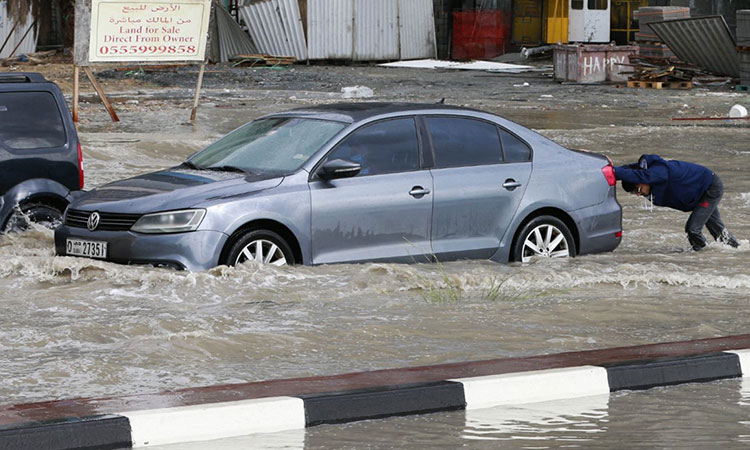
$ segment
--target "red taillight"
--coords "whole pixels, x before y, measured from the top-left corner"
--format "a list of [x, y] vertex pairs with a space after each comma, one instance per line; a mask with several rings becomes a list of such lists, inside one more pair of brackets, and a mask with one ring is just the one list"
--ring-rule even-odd
[[616, 184], [616, 180], [613, 166], [609, 165], [602, 167], [602, 171], [610, 187], [611, 186], [615, 186]]
[[619, 231], [615, 233], [615, 237], [618, 238], [622, 238], [623, 234], [623, 232], [621, 231]]
[[84, 173], [82, 165], [82, 150], [80, 142], [78, 144], [78, 157], [79, 179], [79, 189], [83, 189], [84, 185]]

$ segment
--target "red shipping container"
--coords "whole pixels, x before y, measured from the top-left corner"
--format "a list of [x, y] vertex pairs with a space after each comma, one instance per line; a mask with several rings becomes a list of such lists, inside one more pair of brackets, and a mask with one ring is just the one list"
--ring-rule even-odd
[[506, 36], [509, 36], [510, 24], [506, 15], [501, 11], [492, 10], [490, 11], [457, 11], [453, 13], [452, 59], [457, 60], [484, 59], [490, 59], [505, 53]]

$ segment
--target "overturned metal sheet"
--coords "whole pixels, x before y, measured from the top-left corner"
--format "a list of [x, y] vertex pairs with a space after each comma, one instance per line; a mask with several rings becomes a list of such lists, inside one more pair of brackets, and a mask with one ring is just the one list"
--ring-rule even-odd
[[400, 50], [400, 59], [405, 60], [431, 57], [432, 58], [437, 58], [437, 51], [435, 29], [435, 22], [433, 8], [433, 0], [399, 0], [399, 28]]
[[239, 9], [241, 15], [248, 27], [249, 32], [260, 52], [277, 56], [292, 56], [300, 60], [307, 60], [307, 46], [305, 40], [301, 17], [297, 0], [266, 0], [252, 3]]
[[308, 28], [308, 53], [310, 59], [352, 59], [353, 55], [354, 33], [354, 0], [308, 0], [307, 10]]
[[236, 55], [249, 54], [257, 53], [257, 50], [250, 38], [241, 28], [230, 14], [222, 6], [215, 6], [215, 22], [218, 38], [219, 62], [226, 62]]
[[651, 28], [670, 49], [683, 61], [697, 65], [714, 74], [735, 77], [739, 77], [739, 59], [735, 46], [735, 42], [723, 17], [719, 16], [703, 17], [650, 23]]
[[0, 1], [0, 47], [5, 43], [5, 47], [0, 54], [0, 59], [10, 57], [14, 49], [16, 49], [14, 55], [17, 56], [23, 54], [33, 53], [36, 49], [37, 33], [36, 27], [32, 28], [24, 39], [24, 36], [34, 22], [31, 12], [23, 24], [16, 24], [7, 14], [7, 1]]

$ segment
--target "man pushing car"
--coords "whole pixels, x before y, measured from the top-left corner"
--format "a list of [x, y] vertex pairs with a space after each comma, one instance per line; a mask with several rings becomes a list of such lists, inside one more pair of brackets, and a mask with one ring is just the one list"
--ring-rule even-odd
[[615, 179], [621, 180], [623, 189], [627, 192], [650, 198], [654, 205], [667, 207], [691, 213], [685, 225], [685, 230], [693, 250], [699, 251], [706, 246], [706, 239], [701, 231], [705, 225], [715, 240], [735, 248], [739, 246], [738, 242], [726, 228], [720, 217], [718, 206], [723, 194], [723, 184], [719, 176], [706, 167], [693, 163], [675, 160], [666, 160], [657, 155], [642, 155], [636, 163], [615, 167]]

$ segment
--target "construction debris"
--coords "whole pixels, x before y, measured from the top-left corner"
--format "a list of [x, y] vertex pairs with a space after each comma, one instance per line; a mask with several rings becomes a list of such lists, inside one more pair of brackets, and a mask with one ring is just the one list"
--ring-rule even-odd
[[293, 64], [298, 60], [294, 57], [275, 56], [266, 54], [240, 54], [232, 57], [233, 66], [269, 66], [273, 67], [278, 66], [288, 66]]
[[639, 42], [646, 42], [659, 43], [663, 42], [657, 34], [652, 29], [650, 25], [651, 23], [688, 18], [690, 17], [690, 8], [686, 7], [666, 6], [659, 7], [642, 7], [634, 12], [634, 17], [639, 23], [639, 30], [635, 35], [635, 40]]
[[630, 57], [630, 63], [620, 65], [631, 67], [630, 71], [621, 73], [629, 74], [628, 83], [629, 87], [664, 89], [691, 89], [694, 81], [713, 79], [710, 73], [698, 66], [693, 65], [667, 58], [639, 57]]
[[686, 7], [640, 7], [634, 14], [635, 19], [639, 21], [639, 32], [635, 33], [635, 39], [638, 43], [640, 56], [659, 58], [678, 59], [673, 52], [662, 40], [651, 27], [651, 23], [688, 18], [690, 17], [690, 9]]
[[536, 68], [532, 66], [503, 63], [488, 61], [480, 61], [460, 62], [429, 59], [418, 60], [402, 61], [379, 64], [377, 66], [396, 68], [438, 69], [465, 70], [475, 70], [486, 71], [494, 73], [520, 73], [530, 71], [534, 71]]
[[54, 50], [50, 51], [46, 51], [34, 53], [27, 54], [23, 54], [4, 59], [2, 61], [2, 66], [7, 66], [19, 64], [33, 65], [49, 63], [48, 59], [53, 56], [58, 52]]

